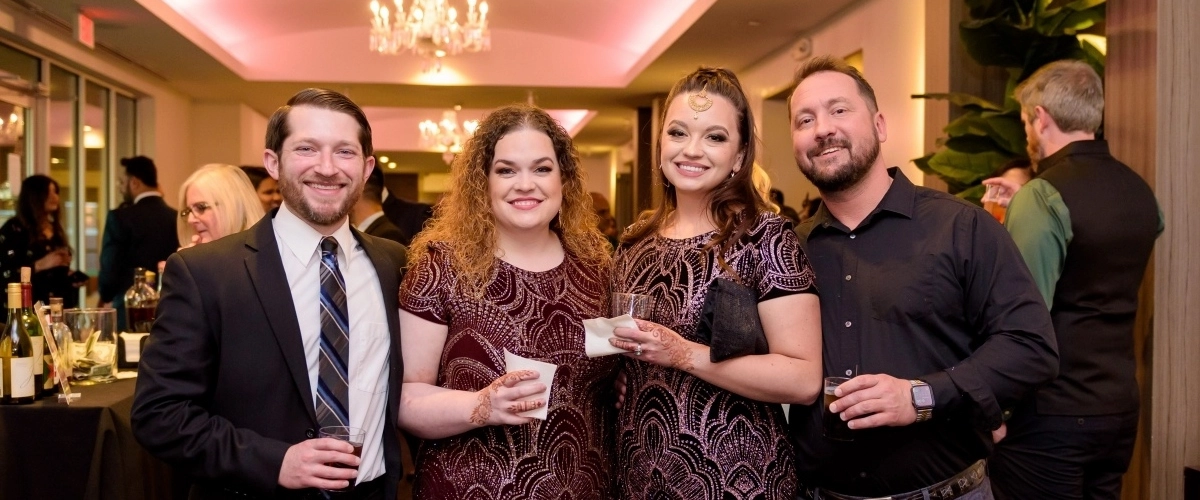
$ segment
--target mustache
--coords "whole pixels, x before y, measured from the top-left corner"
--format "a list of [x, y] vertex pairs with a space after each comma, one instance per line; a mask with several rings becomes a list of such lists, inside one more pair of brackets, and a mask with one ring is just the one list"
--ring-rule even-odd
[[843, 138], [831, 137], [818, 139], [816, 146], [808, 150], [807, 154], [810, 159], [820, 155], [824, 151], [832, 147], [836, 147], [846, 149], [851, 149], [851, 144], [849, 140]]

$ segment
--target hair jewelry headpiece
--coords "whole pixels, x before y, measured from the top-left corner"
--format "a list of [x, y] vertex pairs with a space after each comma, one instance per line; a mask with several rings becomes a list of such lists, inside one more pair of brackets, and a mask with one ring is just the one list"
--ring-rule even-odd
[[707, 85], [705, 85], [698, 93], [689, 95], [687, 101], [690, 108], [694, 110], [694, 119], [698, 120], [700, 112], [704, 112], [711, 108], [713, 100], [706, 95]]

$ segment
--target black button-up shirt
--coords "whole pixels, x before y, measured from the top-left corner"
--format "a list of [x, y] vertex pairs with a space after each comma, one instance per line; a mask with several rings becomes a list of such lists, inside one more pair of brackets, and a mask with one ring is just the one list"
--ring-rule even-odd
[[792, 407], [790, 421], [797, 444], [797, 461], [802, 483], [850, 495], [879, 496], [912, 491], [949, 478], [991, 453], [991, 431], [1002, 423], [1002, 408], [1010, 408], [1034, 387], [1052, 380], [1057, 372], [1057, 348], [1048, 310], [1018, 250], [1004, 228], [986, 212], [945, 193], [913, 185], [897, 168], [891, 168], [892, 184], [878, 206], [853, 231], [834, 219], [825, 207], [798, 228], [820, 288], [825, 376], [848, 376], [877, 373], [927, 382], [933, 388], [935, 403], [932, 420], [907, 426], [857, 430], [851, 443], [824, 439], [821, 428], [822, 403]]

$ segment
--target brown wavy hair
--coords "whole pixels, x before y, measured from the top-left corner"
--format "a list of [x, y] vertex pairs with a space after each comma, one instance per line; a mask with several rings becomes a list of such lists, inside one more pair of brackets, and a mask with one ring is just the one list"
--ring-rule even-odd
[[598, 218], [592, 208], [591, 198], [584, 186], [584, 173], [580, 167], [578, 154], [567, 131], [542, 109], [528, 105], [514, 104], [495, 110], [482, 120], [475, 133], [451, 165], [452, 189], [434, 208], [434, 215], [408, 248], [411, 263], [428, 257], [431, 244], [442, 243], [450, 254], [451, 262], [467, 292], [481, 298], [493, 275], [498, 248], [494, 214], [491, 209], [488, 176], [498, 141], [511, 132], [522, 129], [536, 130], [545, 133], [551, 140], [562, 177], [562, 204], [560, 212], [550, 223], [550, 227], [559, 237], [565, 250], [588, 265], [601, 266], [609, 262], [608, 242], [598, 229]]
[[[754, 187], [753, 176], [758, 139], [754, 120], [746, 96], [736, 76], [732, 71], [722, 68], [701, 67], [677, 82], [671, 89], [659, 118], [660, 128], [666, 133], [664, 125], [667, 109], [678, 95], [698, 92], [706, 88], [709, 95], [720, 95], [729, 100], [737, 111], [737, 126], [741, 159], [740, 169], [730, 178], [725, 179], [709, 193], [709, 213], [718, 231], [704, 247], [705, 251], [717, 247], [718, 264], [728, 273], [736, 277], [736, 273], [728, 266], [724, 256], [740, 238], [752, 228], [761, 212], [769, 211], [769, 205]], [[622, 245], [630, 245], [657, 233], [677, 206], [677, 197], [674, 186], [669, 184], [659, 165], [657, 186], [663, 190], [658, 206], [654, 210], [642, 213], [638, 221], [621, 237]], [[655, 144], [655, 156], [661, 162], [662, 137]]]

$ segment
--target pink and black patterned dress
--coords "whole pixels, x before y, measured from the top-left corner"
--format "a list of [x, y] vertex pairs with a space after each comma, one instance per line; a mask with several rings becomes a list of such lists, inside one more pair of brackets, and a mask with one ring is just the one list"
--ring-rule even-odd
[[[794, 499], [797, 487], [794, 454], [781, 405], [748, 399], [717, 387], [683, 371], [631, 360], [625, 363], [628, 381], [625, 403], [619, 415], [618, 446], [619, 490], [621, 498], [689, 500], [758, 499]], [[656, 300], [652, 320], [670, 328], [690, 341], [703, 342], [695, 333], [708, 285], [717, 276], [727, 277], [717, 262], [714, 250], [701, 250], [714, 233], [676, 240], [654, 235], [618, 251], [614, 272], [614, 291], [652, 295]], [[726, 261], [748, 286], [755, 286], [760, 302], [795, 293], [816, 293], [814, 274], [788, 221], [767, 212], [726, 256]]]
[[616, 356], [589, 359], [585, 355], [581, 320], [607, 315], [609, 268], [590, 268], [568, 253], [561, 265], [546, 272], [528, 272], [496, 259], [496, 271], [481, 300], [463, 293], [445, 247], [434, 245], [427, 257], [409, 269], [400, 290], [400, 308], [427, 320], [448, 326], [448, 334], [440, 363], [437, 386], [475, 392], [505, 373], [504, 349], [526, 358], [557, 364], [546, 420], [518, 426], [488, 426], [449, 438], [422, 441], [417, 453], [414, 498], [464, 500], [509, 499], [614, 499], [613, 479], [615, 415], [612, 379], [619, 361]]

